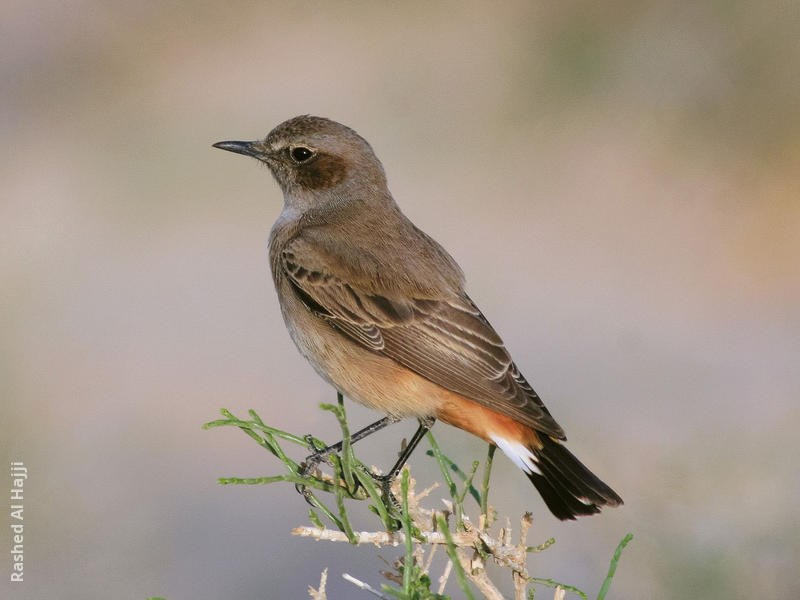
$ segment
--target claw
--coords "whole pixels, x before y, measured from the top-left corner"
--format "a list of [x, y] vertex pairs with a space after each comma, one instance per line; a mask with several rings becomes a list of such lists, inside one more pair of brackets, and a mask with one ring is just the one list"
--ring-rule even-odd
[[333, 450], [330, 447], [321, 449], [317, 449], [314, 443], [313, 437], [311, 434], [307, 434], [304, 438], [313, 452], [305, 458], [303, 462], [300, 463], [301, 468], [300, 475], [304, 478], [314, 471], [323, 460], [326, 459]]
[[[304, 478], [315, 472], [320, 462], [328, 456], [329, 452], [326, 452], [325, 449], [320, 450], [316, 448], [312, 434], [306, 434], [304, 438], [309, 447], [313, 452], [304, 459], [300, 464], [301, 469], [299, 475]], [[296, 491], [302, 495], [308, 504], [313, 505], [311, 498], [312, 492], [303, 484], [297, 483], [295, 486]]]
[[311, 501], [311, 493], [305, 485], [299, 484], [295, 484], [296, 491], [302, 495], [308, 504], [314, 506], [314, 505]]

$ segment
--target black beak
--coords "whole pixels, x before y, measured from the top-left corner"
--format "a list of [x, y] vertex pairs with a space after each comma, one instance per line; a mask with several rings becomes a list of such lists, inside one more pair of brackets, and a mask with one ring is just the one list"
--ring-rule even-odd
[[213, 147], [253, 157], [257, 157], [259, 153], [254, 147], [255, 142], [237, 141], [224, 141], [213, 144]]

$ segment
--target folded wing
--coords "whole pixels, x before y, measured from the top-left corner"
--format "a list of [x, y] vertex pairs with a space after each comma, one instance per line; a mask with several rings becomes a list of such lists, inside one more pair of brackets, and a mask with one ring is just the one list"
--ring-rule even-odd
[[[550, 415], [539, 397], [518, 370], [500, 338], [480, 311], [462, 290], [442, 290], [438, 293], [404, 295], [394, 290], [382, 289], [375, 276], [366, 281], [352, 263], [345, 269], [340, 260], [309, 240], [298, 238], [288, 243], [281, 254], [281, 269], [306, 307], [347, 337], [374, 352], [382, 354], [438, 385], [558, 439], [566, 439], [561, 428]], [[360, 256], [360, 265], [370, 258]]]

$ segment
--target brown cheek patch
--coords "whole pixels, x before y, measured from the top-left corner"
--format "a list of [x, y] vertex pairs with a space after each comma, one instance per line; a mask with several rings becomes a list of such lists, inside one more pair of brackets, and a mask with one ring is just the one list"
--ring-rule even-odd
[[339, 183], [345, 178], [347, 171], [345, 162], [340, 158], [333, 155], [321, 153], [313, 161], [306, 165], [301, 165], [298, 170], [297, 179], [302, 186], [312, 189], [324, 189], [329, 188]]

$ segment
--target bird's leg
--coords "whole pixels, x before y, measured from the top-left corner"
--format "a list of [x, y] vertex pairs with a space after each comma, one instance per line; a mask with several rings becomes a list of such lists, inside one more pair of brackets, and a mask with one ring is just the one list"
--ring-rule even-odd
[[399, 505], [397, 500], [391, 492], [391, 484], [411, 455], [418, 444], [435, 423], [435, 417], [428, 416], [419, 418], [419, 427], [412, 437], [401, 451], [397, 461], [387, 475], [373, 475], [373, 478], [380, 484], [383, 495], [395, 505]]
[[[304, 467], [300, 474], [305, 475], [311, 471], [324, 459], [330, 454], [341, 451], [343, 446], [344, 440], [338, 442], [321, 449], [316, 449], [313, 442], [313, 438], [310, 434], [305, 436], [310, 448], [315, 451], [304, 459], [303, 463]], [[353, 443], [362, 439], [382, 429], [391, 424], [398, 422], [400, 419], [394, 416], [387, 416], [373, 423], [354, 433], [350, 437], [350, 442]]]
[[[326, 459], [330, 454], [341, 451], [343, 446], [344, 440], [321, 449], [317, 449], [314, 443], [312, 434], [308, 434], [305, 438], [309, 446], [313, 451], [301, 464], [300, 476], [305, 477], [312, 473], [322, 461]], [[401, 418], [390, 415], [373, 423], [354, 433], [350, 437], [350, 442], [353, 443], [366, 437], [371, 434], [376, 432], [391, 424], [398, 422]], [[295, 484], [296, 490], [304, 496], [308, 502], [310, 493], [305, 486], [299, 484]]]

